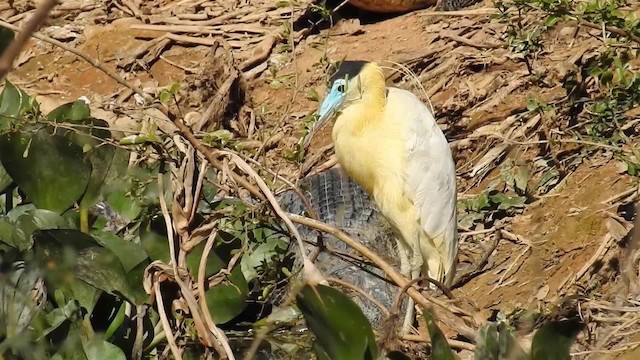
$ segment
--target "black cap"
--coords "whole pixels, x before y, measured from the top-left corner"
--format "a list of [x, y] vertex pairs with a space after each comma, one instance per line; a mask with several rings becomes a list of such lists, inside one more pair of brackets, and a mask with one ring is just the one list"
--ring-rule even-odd
[[337, 69], [330, 77], [329, 82], [332, 83], [337, 79], [347, 77], [351, 79], [357, 76], [365, 65], [369, 62], [366, 61], [344, 61], [338, 64]]

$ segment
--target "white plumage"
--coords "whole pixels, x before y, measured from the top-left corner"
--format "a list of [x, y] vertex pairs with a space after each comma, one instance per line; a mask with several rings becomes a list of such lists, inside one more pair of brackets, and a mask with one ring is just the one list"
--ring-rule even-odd
[[[456, 177], [454, 163], [448, 142], [428, 108], [411, 92], [391, 87], [387, 88], [382, 70], [375, 63], [357, 62], [347, 62], [343, 69], [338, 69], [336, 78], [320, 109], [320, 124], [339, 111], [332, 133], [338, 161], [350, 177], [373, 196], [381, 212], [396, 231], [402, 274], [415, 279], [422, 273], [448, 286], [452, 284], [457, 262]], [[402, 332], [407, 332], [413, 320], [413, 301], [410, 302]]]

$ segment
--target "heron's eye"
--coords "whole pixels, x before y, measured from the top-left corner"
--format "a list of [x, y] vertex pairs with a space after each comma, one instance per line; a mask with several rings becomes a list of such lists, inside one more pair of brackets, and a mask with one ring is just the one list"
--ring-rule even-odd
[[345, 86], [344, 84], [340, 84], [337, 88], [337, 89], [340, 93], [344, 93], [345, 91]]

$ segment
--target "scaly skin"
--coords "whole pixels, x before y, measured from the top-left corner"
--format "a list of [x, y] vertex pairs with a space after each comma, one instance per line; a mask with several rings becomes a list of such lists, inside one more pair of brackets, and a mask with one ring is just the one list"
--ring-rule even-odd
[[[372, 198], [353, 181], [338, 169], [330, 169], [319, 174], [313, 175], [303, 180], [300, 186], [319, 219], [344, 231], [396, 266], [395, 251], [395, 242], [389, 225], [379, 212]], [[388, 308], [392, 307], [398, 292], [398, 287], [383, 280], [385, 276], [381, 270], [341, 257], [322, 252], [314, 263], [325, 276], [337, 278], [353, 284], [364, 290]], [[284, 210], [297, 214], [302, 214], [306, 211], [302, 201], [293, 191], [282, 193], [278, 200]], [[385, 318], [376, 306], [359, 296], [352, 296], [353, 300], [359, 305], [369, 320], [376, 326]], [[327, 248], [360, 257], [356, 252], [340, 241], [331, 236], [325, 235], [322, 240]], [[308, 241], [315, 242], [319, 233], [305, 226], [298, 226], [301, 236]], [[301, 265], [298, 261], [293, 268], [298, 269]], [[307, 250], [311, 252], [316, 247], [308, 246]]]
[[390, 13], [411, 11], [438, 4], [440, 9], [447, 11], [457, 10], [472, 5], [480, 0], [398, 0], [349, 0], [350, 4], [363, 10], [381, 13]]

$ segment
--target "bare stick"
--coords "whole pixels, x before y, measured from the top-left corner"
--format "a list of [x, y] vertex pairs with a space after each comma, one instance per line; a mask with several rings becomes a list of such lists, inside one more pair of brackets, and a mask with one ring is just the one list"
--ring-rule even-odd
[[207, 306], [205, 294], [205, 286], [204, 286], [206, 275], [206, 266], [209, 254], [213, 247], [213, 244], [216, 238], [218, 231], [216, 230], [212, 231], [205, 245], [200, 261], [198, 269], [198, 277], [197, 281], [200, 304], [200, 308], [203, 313], [206, 323], [212, 333], [217, 337], [226, 353], [227, 358], [231, 360], [236, 360], [226, 339], [221, 337], [221, 333], [219, 329], [216, 325]]
[[[475, 346], [467, 342], [451, 339], [447, 339], [448, 344], [453, 348], [472, 351], [475, 351]], [[405, 335], [401, 337], [402, 340], [416, 342], [425, 342], [430, 343], [430, 339], [425, 339], [424, 335], [414, 335], [408, 334], [410, 335]]]
[[482, 49], [489, 49], [498, 48], [503, 46], [503, 44], [495, 44], [479, 43], [475, 41], [462, 36], [460, 36], [452, 32], [443, 31], [439, 34], [442, 36], [463, 44], [469, 46]]
[[[329, 234], [342, 241], [349, 246], [359, 252], [382, 270], [397, 284], [403, 288], [410, 282], [393, 267], [365, 246], [351, 238], [344, 232], [336, 228], [321, 222], [306, 217], [293, 214], [288, 214], [289, 218], [294, 222], [311, 227]], [[427, 295], [423, 295], [414, 287], [408, 287], [407, 294], [418, 304], [424, 308], [428, 309], [432, 308], [432, 303], [454, 314], [466, 316], [473, 322], [473, 316], [468, 312], [458, 307]], [[473, 330], [456, 326], [456, 330], [463, 335], [473, 337]]]
[[159, 199], [163, 216], [166, 226], [171, 258], [170, 263], [176, 283], [180, 286], [182, 293], [184, 299], [190, 309], [197, 331], [201, 334], [206, 343], [215, 349], [219, 353], [222, 358], [226, 358], [225, 349], [221, 346], [222, 342], [217, 338], [217, 334], [212, 331], [208, 331], [200, 313], [198, 304], [195, 298], [186, 285], [181, 279], [177, 267], [175, 246], [173, 232], [174, 226], [164, 197], [163, 174], [158, 174]]
[[[36, 33], [30, 34], [35, 38], [59, 47], [81, 58], [100, 70], [113, 79], [122, 85], [128, 88], [136, 93], [146, 99], [150, 99], [150, 95], [145, 93], [138, 87], [131, 84], [124, 79], [113, 70], [110, 69], [100, 62], [94, 59], [88, 55], [78, 50], [50, 37]], [[17, 27], [1, 20], [0, 21], [0, 25], [15, 31], [22, 31]]]
[[162, 298], [162, 294], [160, 288], [160, 282], [155, 278], [153, 289], [156, 296], [156, 300], [158, 304], [158, 313], [160, 317], [161, 323], [166, 336], [167, 341], [170, 347], [172, 353], [177, 360], [182, 360], [181, 352], [178, 348], [167, 316], [164, 309], [164, 303]]
[[26, 43], [31, 36], [46, 20], [49, 14], [49, 13], [58, 2], [57, 0], [44, 0], [36, 10], [32, 17], [27, 22], [22, 30], [16, 30], [16, 28], [12, 26], [13, 28], [3, 25], [3, 26], [19, 32], [15, 39], [10, 43], [9, 47], [5, 50], [0, 59], [0, 82], [12, 70], [14, 60], [19, 54]]
[[[34, 33], [33, 37], [59, 47], [76, 55], [91, 64], [122, 85], [128, 88], [149, 102], [153, 102], [153, 98], [149, 94], [145, 93], [138, 87], [128, 82], [115, 72], [107, 67], [103, 64], [84, 53], [59, 41], [40, 34]], [[191, 130], [179, 119], [164, 107], [157, 108], [174, 123], [179, 130], [182, 136], [186, 138], [209, 162], [213, 166], [220, 171], [224, 171], [224, 166], [213, 156], [206, 146], [199, 142]], [[261, 200], [266, 200], [260, 191], [259, 191], [245, 179], [236, 173], [232, 171], [231, 175], [234, 181]], [[19, 29], [13, 25], [0, 20], [0, 25], [18, 32]]]
[[309, 283], [315, 285], [315, 284], [326, 283], [326, 280], [308, 257], [306, 253], [304, 244], [300, 235], [296, 227], [292, 221], [282, 209], [274, 196], [262, 178], [239, 156], [233, 152], [220, 150], [220, 152], [230, 157], [234, 163], [244, 171], [244, 172], [253, 177], [276, 213], [285, 223], [297, 241], [301, 254], [303, 262], [304, 279]]
[[389, 316], [389, 310], [381, 303], [365, 291], [351, 283], [337, 278], [332, 278], [327, 278], [328, 282], [337, 284], [344, 287], [350, 289], [366, 299], [376, 306], [385, 316]]

